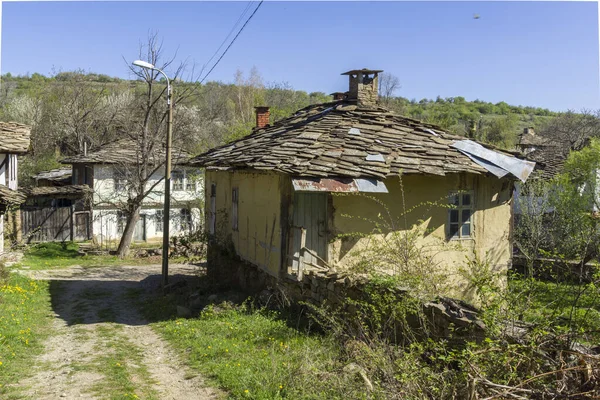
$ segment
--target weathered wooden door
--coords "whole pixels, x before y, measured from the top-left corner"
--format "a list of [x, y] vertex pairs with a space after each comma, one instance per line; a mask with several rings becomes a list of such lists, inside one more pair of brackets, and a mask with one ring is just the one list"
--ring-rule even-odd
[[[300, 262], [304, 263], [303, 267], [322, 266], [328, 261], [327, 242], [327, 193], [312, 193], [296, 192], [294, 196], [293, 213], [292, 244], [292, 273], [300, 273]], [[302, 251], [302, 231], [304, 230], [305, 249], [310, 251]]]
[[79, 241], [86, 240], [90, 239], [90, 235], [89, 228], [90, 230], [89, 219], [89, 212], [81, 212], [74, 215], [75, 222], [74, 231], [74, 240]]
[[144, 214], [140, 214], [139, 218], [136, 224], [134, 231], [134, 235], [133, 240], [136, 241], [145, 241], [146, 239], [146, 215]]

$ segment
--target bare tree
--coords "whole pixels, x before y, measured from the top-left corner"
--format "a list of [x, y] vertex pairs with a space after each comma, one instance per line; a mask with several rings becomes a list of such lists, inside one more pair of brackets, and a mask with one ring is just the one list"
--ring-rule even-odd
[[[119, 202], [118, 207], [126, 216], [126, 221], [117, 251], [118, 257], [125, 257], [128, 253], [134, 231], [144, 199], [151, 193], [156, 193], [157, 187], [164, 179], [152, 180], [150, 178], [164, 168], [164, 156], [163, 145], [166, 135], [166, 125], [168, 111], [166, 107], [166, 85], [160, 79], [160, 73], [154, 70], [142, 69], [133, 66], [127, 62], [130, 71], [143, 82], [145, 87], [143, 92], [136, 92], [132, 102], [124, 115], [119, 125], [124, 128], [122, 136], [126, 138], [135, 149], [136, 158], [132, 162], [119, 164], [120, 172], [127, 184], [126, 199]], [[150, 34], [146, 43], [140, 45], [139, 58], [148, 62], [162, 70], [171, 70], [169, 75], [174, 83], [180, 78], [185, 69], [185, 64], [181, 63], [173, 71], [172, 67], [175, 57], [163, 60], [163, 50], [156, 34]], [[173, 102], [174, 107], [177, 111], [177, 104], [189, 98], [193, 92], [193, 86], [182, 86], [181, 90], [174, 91]], [[173, 125], [175, 147], [182, 136], [177, 134], [179, 130], [179, 125]], [[173, 119], [177, 122], [177, 116]], [[177, 159], [176, 153], [173, 159]]]
[[256, 67], [253, 66], [247, 79], [239, 68], [235, 74], [236, 96], [236, 115], [239, 117], [238, 122], [245, 124], [252, 123], [254, 112], [254, 106], [259, 105], [264, 99], [264, 84], [261, 76]]
[[394, 95], [401, 87], [399, 78], [392, 74], [383, 72], [378, 76], [379, 94], [381, 101], [386, 105]]
[[567, 154], [569, 150], [580, 150], [588, 143], [589, 139], [596, 137], [600, 137], [600, 110], [588, 110], [584, 109], [579, 113], [569, 111], [552, 119], [550, 123], [540, 131], [540, 135], [556, 144], [565, 147]]

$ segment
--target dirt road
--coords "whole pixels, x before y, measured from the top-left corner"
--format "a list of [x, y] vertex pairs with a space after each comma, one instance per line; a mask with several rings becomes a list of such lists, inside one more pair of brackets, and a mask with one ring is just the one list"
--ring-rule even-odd
[[[201, 377], [187, 369], [164, 341], [154, 332], [138, 310], [136, 303], [142, 295], [156, 288], [160, 278], [160, 265], [94, 268], [72, 267], [68, 269], [20, 272], [36, 279], [50, 280], [54, 315], [53, 326], [55, 333], [45, 342], [45, 350], [32, 367], [33, 376], [18, 382], [26, 399], [82, 399], [129, 398], [160, 399], [218, 399], [224, 395], [217, 390], [206, 386]], [[169, 274], [193, 275], [196, 271], [193, 266], [172, 265]]]

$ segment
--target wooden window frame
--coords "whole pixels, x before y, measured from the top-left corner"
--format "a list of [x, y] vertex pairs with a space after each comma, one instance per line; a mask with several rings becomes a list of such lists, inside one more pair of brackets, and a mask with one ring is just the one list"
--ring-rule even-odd
[[[450, 207], [447, 214], [446, 234], [447, 240], [470, 240], [474, 239], [474, 227], [473, 220], [475, 201], [474, 191], [472, 190], [451, 191], [448, 197], [448, 202]], [[465, 220], [462, 214], [467, 210], [469, 213], [469, 217]], [[469, 196], [469, 205], [464, 205], [465, 196]], [[465, 226], [468, 226], [469, 233], [464, 235], [463, 230]], [[452, 220], [453, 212], [456, 212], [457, 220]], [[454, 196], [458, 196], [458, 205], [453, 200]], [[454, 234], [452, 227], [453, 225], [457, 227], [456, 231]]]
[[[180, 192], [180, 191], [184, 191], [187, 189], [185, 171], [183, 170], [174, 170], [172, 173], [171, 179], [172, 183], [172, 190]], [[181, 176], [181, 180], [175, 179], [175, 175], [180, 176]]]
[[163, 233], [164, 224], [164, 217], [163, 210], [156, 210], [155, 216], [155, 233]]

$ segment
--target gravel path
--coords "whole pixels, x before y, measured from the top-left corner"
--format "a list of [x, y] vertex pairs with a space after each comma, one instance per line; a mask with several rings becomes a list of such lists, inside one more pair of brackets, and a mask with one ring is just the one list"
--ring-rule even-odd
[[[168, 345], [152, 330], [135, 305], [133, 294], [156, 289], [160, 281], [160, 265], [93, 268], [72, 267], [67, 269], [34, 271], [23, 270], [18, 271], [32, 278], [51, 281], [52, 300], [55, 317], [53, 321], [54, 334], [45, 342], [45, 351], [34, 363], [32, 376], [19, 382], [25, 396], [32, 399], [102, 399], [110, 397], [111, 382], [104, 368], [98, 368], [102, 361], [119, 349], [128, 349], [132, 357], [124, 367], [140, 398], [163, 399], [218, 399], [224, 397], [220, 391], [205, 386], [202, 378], [185, 367]], [[192, 275], [197, 272], [195, 267], [186, 265], [171, 265], [170, 275]]]

